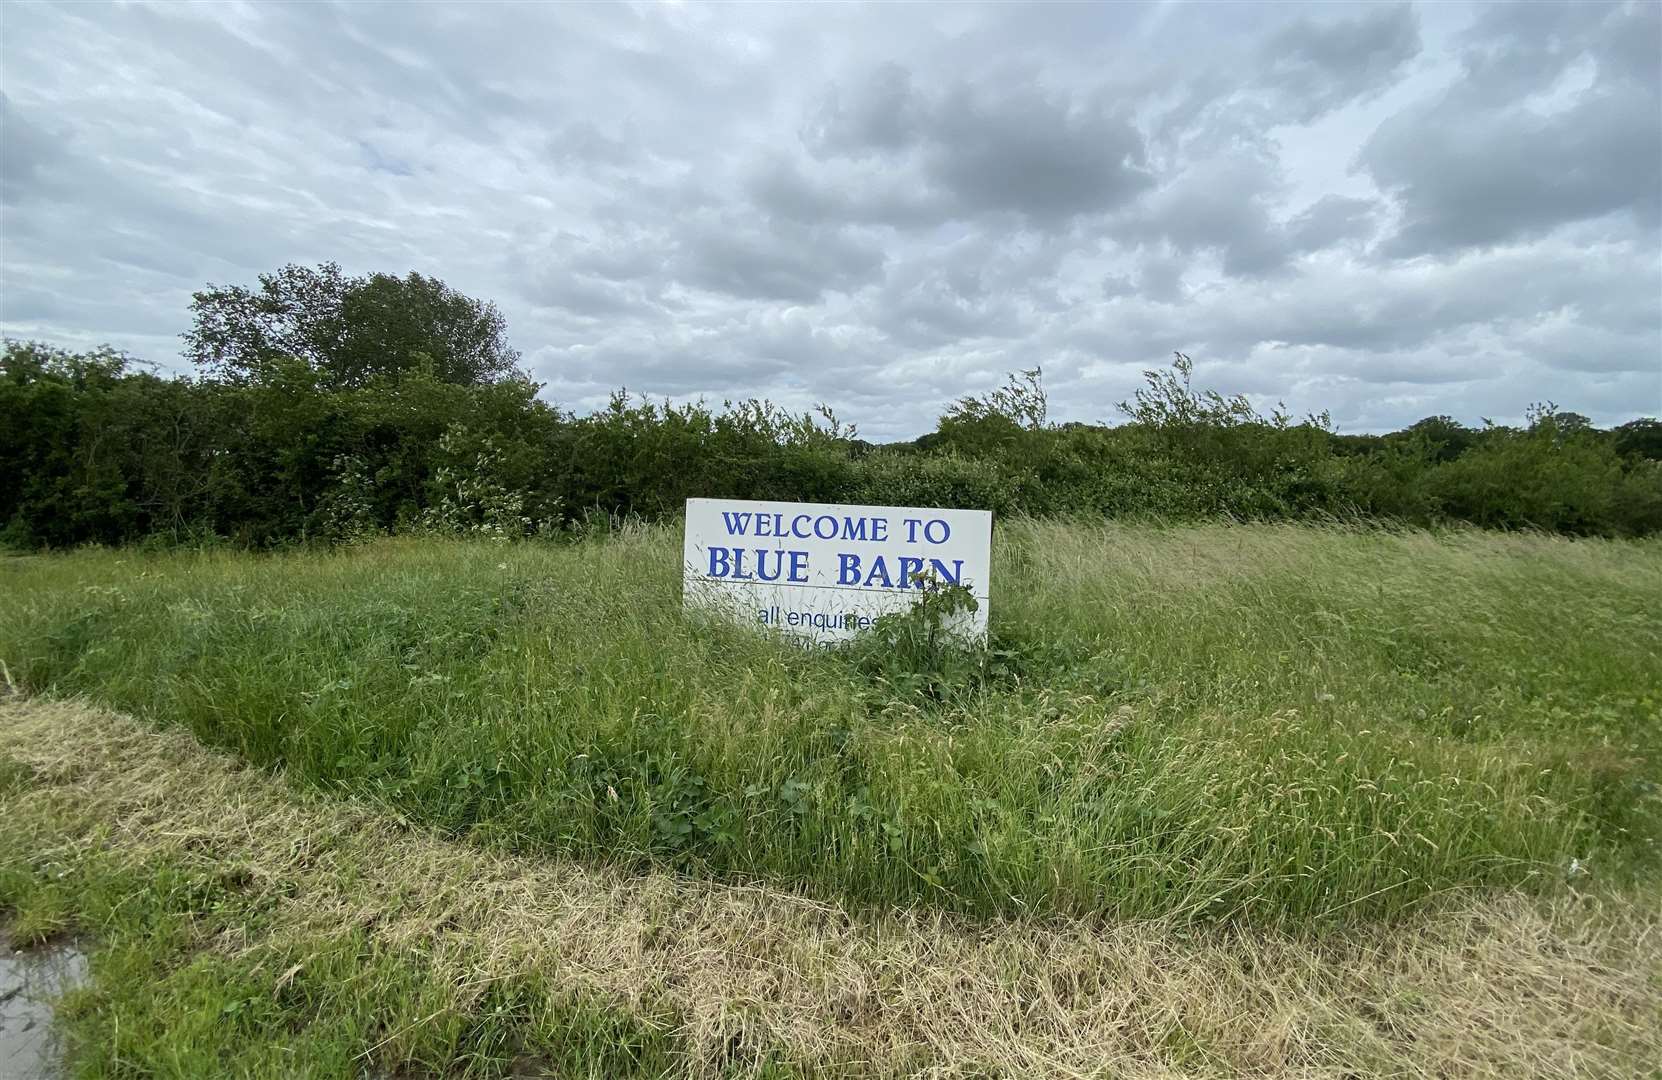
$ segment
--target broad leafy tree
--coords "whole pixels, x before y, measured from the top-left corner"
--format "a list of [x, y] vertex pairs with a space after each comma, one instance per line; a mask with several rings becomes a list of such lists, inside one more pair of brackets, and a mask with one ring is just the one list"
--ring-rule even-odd
[[523, 376], [518, 366], [519, 354], [507, 344], [503, 317], [495, 306], [454, 291], [442, 281], [413, 272], [402, 278], [387, 274], [347, 277], [334, 262], [314, 268], [291, 264], [259, 278], [258, 288], [212, 285], [192, 296], [193, 328], [185, 334], [186, 355], [214, 377], [229, 382], [262, 382], [281, 359], [298, 359], [316, 372], [323, 386], [339, 389], [358, 387], [377, 377], [424, 369], [444, 383], [479, 385]]

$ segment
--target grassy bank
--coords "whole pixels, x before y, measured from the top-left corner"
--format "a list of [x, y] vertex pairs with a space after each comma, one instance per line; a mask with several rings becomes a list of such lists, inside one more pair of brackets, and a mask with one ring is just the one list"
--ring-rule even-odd
[[1662, 743], [1662, 545], [1463, 532], [1437, 534], [1288, 526], [1158, 528], [1008, 522], [995, 539], [992, 658], [984, 667], [916, 671], [882, 657], [806, 653], [729, 628], [688, 624], [679, 613], [678, 536], [669, 528], [632, 531], [573, 545], [389, 541], [323, 555], [148, 554], [101, 550], [0, 564], [0, 660], [27, 691], [83, 695], [192, 732], [205, 742], [446, 830], [471, 830], [511, 848], [778, 885], [839, 902], [933, 906], [979, 915], [1031, 913], [1289, 925], [1395, 915], [1458, 890], [1507, 885], [1553, 893], [1588, 872], [1617, 883], [1652, 873], [1661, 828], [1656, 784]]
[[642, 1076], [730, 1077], [901, 1076], [1149, 1078], [1183, 1076], [1537, 1078], [1640, 1077], [1662, 1056], [1662, 928], [1653, 895], [1624, 896], [1592, 881], [1549, 899], [1444, 897], [1395, 925], [1330, 927], [1316, 935], [1142, 921], [996, 919], [971, 923], [925, 909], [865, 915], [769, 890], [511, 854], [438, 836], [368, 807], [283, 783], [171, 732], [79, 704], [0, 699], [0, 922], [20, 943], [75, 935], [91, 953], [91, 982], [58, 1005], [73, 1077]]

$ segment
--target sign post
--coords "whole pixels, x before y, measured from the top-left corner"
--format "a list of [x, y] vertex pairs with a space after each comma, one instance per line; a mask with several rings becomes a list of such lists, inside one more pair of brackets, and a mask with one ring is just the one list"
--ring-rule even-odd
[[959, 613], [947, 628], [967, 638], [985, 641], [989, 600], [991, 513], [986, 511], [703, 499], [687, 500], [684, 541], [684, 604], [689, 609], [717, 610], [739, 621], [822, 643], [843, 641], [868, 628], [879, 616], [908, 610], [921, 594], [920, 575], [936, 583], [966, 586], [977, 601], [977, 611]]

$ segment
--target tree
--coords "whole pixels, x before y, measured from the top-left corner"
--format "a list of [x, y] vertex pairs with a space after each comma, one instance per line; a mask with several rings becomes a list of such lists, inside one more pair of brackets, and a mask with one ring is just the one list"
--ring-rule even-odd
[[1616, 427], [1613, 431], [1617, 451], [1625, 456], [1648, 459], [1652, 461], [1662, 461], [1662, 420], [1646, 417], [1634, 420]]
[[220, 379], [232, 382], [261, 381], [275, 361], [292, 356], [316, 371], [325, 387], [340, 389], [360, 386], [374, 377], [428, 367], [442, 382], [472, 386], [525, 376], [518, 367], [519, 354], [506, 343], [504, 319], [494, 305], [458, 293], [438, 279], [412, 272], [403, 278], [379, 273], [363, 277], [346, 277], [337, 264], [327, 262], [316, 269], [290, 264], [271, 274], [260, 275], [258, 289], [213, 285], [192, 295], [193, 328], [184, 335], [188, 357]]
[[1405, 429], [1394, 439], [1415, 443], [1420, 446], [1429, 461], [1440, 463], [1454, 460], [1462, 455], [1479, 441], [1480, 433], [1462, 425], [1455, 419], [1446, 415], [1437, 415], [1424, 418]]

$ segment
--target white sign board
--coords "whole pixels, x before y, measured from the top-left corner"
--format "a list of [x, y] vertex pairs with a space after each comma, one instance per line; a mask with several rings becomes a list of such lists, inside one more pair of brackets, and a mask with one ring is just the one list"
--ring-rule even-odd
[[714, 609], [763, 628], [826, 643], [849, 639], [882, 615], [908, 610], [921, 595], [917, 575], [968, 587], [977, 601], [977, 611], [958, 613], [948, 628], [965, 636], [984, 639], [987, 631], [992, 514], [984, 511], [701, 499], [687, 501], [684, 546], [684, 603], [690, 608]]

